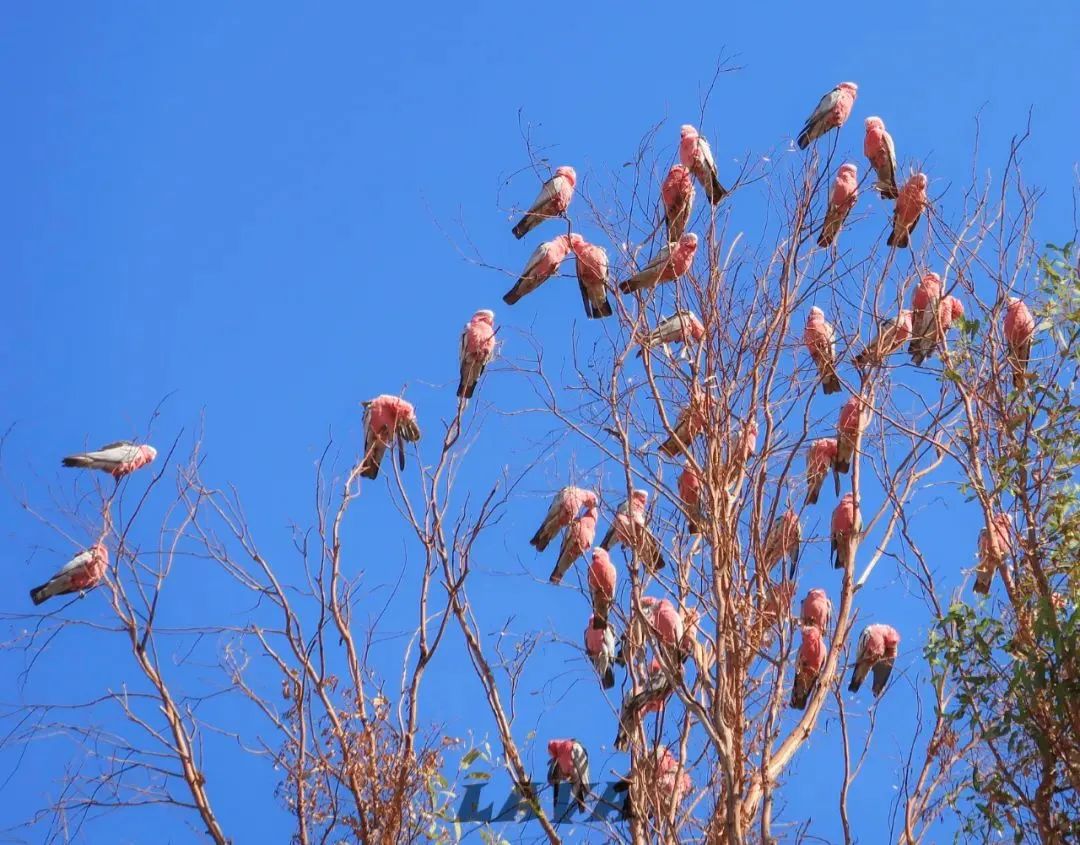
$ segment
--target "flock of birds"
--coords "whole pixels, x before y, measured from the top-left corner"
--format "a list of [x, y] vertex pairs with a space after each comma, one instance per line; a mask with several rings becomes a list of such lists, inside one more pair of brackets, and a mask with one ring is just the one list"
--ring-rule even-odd
[[[618, 646], [610, 619], [618, 575], [608, 553], [614, 543], [630, 549], [650, 573], [665, 567], [662, 545], [647, 525], [648, 490], [636, 490], [618, 508], [603, 541], [593, 549], [599, 513], [596, 492], [568, 485], [557, 493], [531, 543], [540, 553], [562, 532], [562, 539], [550, 582], [558, 584], [578, 558], [592, 555], [587, 574], [592, 610], [584, 635], [585, 650], [605, 690], [614, 687], [614, 666], [625, 666], [630, 644], [651, 639], [654, 653], [642, 684], [630, 689], [622, 702], [615, 748], [625, 750], [645, 714], [661, 712], [674, 689], [671, 670], [703, 650], [697, 639], [698, 615], [694, 608], [677, 609], [670, 599], [644, 596]], [[616, 287], [623, 293], [639, 292], [683, 277], [693, 264], [699, 238], [687, 229], [699, 184], [713, 207], [726, 197], [708, 141], [691, 125], [682, 128], [678, 163], [671, 168], [660, 188], [668, 240], [655, 257]], [[965, 311], [956, 296], [944, 295], [939, 275], [925, 273], [914, 291], [911, 308], [880, 324], [878, 334], [852, 360], [861, 370], [876, 367], [907, 344], [913, 362], [920, 365], [942, 343], [949, 328]], [[581, 297], [589, 319], [612, 315], [607, 251], [573, 232], [540, 244], [504, 300], [510, 306], [555, 275], [564, 259], [574, 252]], [[866, 119], [864, 152], [877, 176], [875, 187], [882, 198], [895, 201], [889, 246], [904, 248], [927, 205], [927, 176], [917, 172], [898, 188], [895, 148], [881, 118]], [[419, 441], [421, 434], [414, 406], [399, 396], [382, 395], [363, 403], [365, 451], [357, 473], [367, 479], [377, 478], [387, 449], [397, 444], [399, 467], [404, 468], [404, 443]], [[840, 475], [848, 473], [856, 441], [869, 420], [870, 408], [860, 396], [851, 396], [840, 410], [835, 438], [816, 439], [810, 446], [806, 458], [807, 505], [815, 504], [830, 470], [839, 497]], [[798, 619], [801, 629], [790, 707], [804, 709], [823, 669], [832, 605], [824, 588], [813, 588], [803, 598]], [[849, 690], [856, 693], [872, 671], [874, 696], [882, 694], [896, 658], [900, 635], [890, 624], [870, 624], [861, 633]], [[461, 335], [459, 397], [462, 402], [472, 397], [482, 373], [495, 356], [494, 313], [481, 309], [471, 319]], [[103, 540], [74, 557], [46, 583], [30, 591], [33, 602], [90, 589], [103, 579], [110, 559]], [[589, 757], [584, 745], [572, 738], [550, 740], [548, 777], [558, 809], [560, 783], [570, 783], [572, 799], [583, 812], [589, 791]], [[547, 220], [564, 216], [575, 193], [576, 172], [563, 165], [543, 185], [534, 203], [512, 230], [518, 240]], [[811, 307], [802, 337], [827, 395], [841, 391], [834, 331], [821, 308]], [[786, 558], [791, 565], [786, 594], [778, 600], [784, 616], [789, 612], [802, 535], [798, 515], [790, 507], [770, 526], [764, 547], [764, 565], [769, 570]], [[119, 479], [154, 460], [156, 452], [152, 446], [121, 442], [63, 459], [64, 466], [100, 469]], [[844, 81], [821, 99], [797, 138], [800, 149], [845, 124], [857, 95], [857, 85]], [[1019, 299], [1009, 299], [1003, 330], [1017, 389], [1023, 385], [1035, 327], [1031, 311]], [[857, 199], [857, 165], [844, 162], [835, 176], [818, 242], [823, 247], [834, 242]], [[1012, 548], [1012, 522], [1000, 514], [979, 535], [976, 591], [987, 593], [994, 573]], [[672, 458], [687, 450], [708, 424], [711, 397], [696, 389], [660, 450]], [[677, 805], [691, 788], [689, 776], [666, 748], [658, 744], [646, 758], [652, 783], [671, 805]], [[830, 519], [831, 553], [835, 568], [845, 568], [861, 522], [851, 491], [841, 498]], [[643, 351], [660, 345], [700, 343], [705, 336], [704, 325], [691, 311], [678, 311], [639, 340]], [[699, 534], [706, 519], [701, 499], [701, 479], [686, 465], [677, 485], [690, 533]], [[752, 418], [734, 438], [744, 463], [755, 451], [758, 430]], [[620, 787], [627, 792], [625, 815], [632, 815], [626, 779]]]

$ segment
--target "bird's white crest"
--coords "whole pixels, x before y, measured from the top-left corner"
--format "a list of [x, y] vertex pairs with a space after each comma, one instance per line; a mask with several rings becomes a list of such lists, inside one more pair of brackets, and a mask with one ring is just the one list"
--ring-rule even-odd
[[695, 137], [699, 134], [696, 128], [692, 125], [688, 124], [681, 125], [681, 137]]

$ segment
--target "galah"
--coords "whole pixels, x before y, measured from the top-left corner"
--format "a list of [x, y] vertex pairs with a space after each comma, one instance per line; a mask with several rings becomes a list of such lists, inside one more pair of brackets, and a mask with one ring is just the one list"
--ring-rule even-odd
[[932, 336], [939, 302], [944, 288], [939, 274], [932, 272], [927, 272], [921, 278], [913, 293], [912, 300], [912, 314], [911, 337], [909, 345], [909, 352], [914, 355], [920, 342]]
[[823, 391], [827, 395], [841, 391], [841, 385], [836, 370], [835, 333], [832, 325], [826, 321], [824, 311], [815, 305], [810, 310], [804, 329], [803, 342], [817, 368]]
[[672, 166], [661, 187], [661, 196], [665, 213], [665, 224], [667, 229], [669, 242], [677, 242], [685, 232], [691, 215], [696, 194], [690, 169], [685, 164], [677, 164]]
[[610, 560], [608, 552], [601, 548], [595, 548], [592, 554], [592, 559], [588, 572], [588, 581], [593, 612], [592, 624], [599, 628], [608, 628], [608, 615], [614, 599], [617, 582], [617, 570]]
[[62, 463], [63, 467], [95, 469], [108, 473], [118, 480], [153, 461], [156, 457], [157, 451], [154, 447], [147, 445], [138, 445], [130, 441], [119, 441], [105, 445], [98, 450], [76, 454], [63, 458]]
[[573, 197], [576, 183], [576, 172], [572, 166], [562, 166], [557, 168], [553, 176], [543, 184], [537, 198], [524, 216], [512, 229], [514, 235], [518, 240], [545, 220], [563, 215], [566, 211]]
[[774, 584], [770, 587], [764, 601], [762, 612], [762, 626], [769, 629], [780, 620], [787, 620], [790, 616], [792, 603], [795, 591], [795, 583], [789, 579]]
[[689, 793], [692, 787], [692, 783], [689, 775], [674, 756], [665, 748], [661, 746], [656, 749], [656, 761], [655, 777], [657, 797], [659, 798], [659, 808], [666, 811], [670, 808], [678, 807]]
[[803, 626], [817, 627], [823, 634], [828, 630], [832, 612], [832, 604], [824, 589], [814, 588], [807, 593], [802, 602], [800, 612], [800, 621]]
[[360, 404], [364, 407], [363, 421], [365, 438], [365, 453], [361, 465], [360, 475], [369, 479], [377, 478], [386, 450], [396, 441], [398, 445], [399, 468], [404, 469], [405, 461], [403, 442], [418, 442], [421, 435], [413, 405], [400, 397], [384, 394]]
[[819, 678], [827, 656], [827, 650], [823, 642], [821, 630], [813, 626], [803, 626], [801, 630], [801, 642], [796, 661], [796, 669], [790, 704], [793, 709], [804, 710], [811, 694]]
[[926, 175], [920, 172], [910, 177], [900, 190], [896, 201], [891, 232], [887, 240], [887, 245], [891, 247], [905, 248], [909, 246], [910, 236], [922, 214], [928, 206], [927, 190], [928, 180]]
[[619, 727], [614, 743], [616, 749], [622, 751], [628, 750], [630, 736], [641, 717], [650, 712], [660, 712], [673, 690], [672, 683], [658, 661], [655, 657], [650, 665], [648, 674], [642, 686], [635, 691], [628, 691], [623, 701], [619, 718]]
[[718, 180], [717, 169], [710, 146], [704, 137], [700, 135], [693, 125], [682, 125], [679, 152], [681, 164], [688, 169], [704, 190], [707, 197], [712, 205], [717, 205], [728, 192]]
[[1012, 516], [1008, 514], [996, 514], [990, 519], [991, 531], [984, 527], [978, 534], [978, 563], [975, 583], [973, 588], [976, 593], [984, 595], [988, 594], [995, 573], [1006, 557], [1014, 552]]
[[794, 578], [799, 558], [801, 542], [801, 527], [798, 515], [789, 507], [782, 515], [776, 518], [767, 533], [764, 550], [764, 558], [765, 570], [769, 571], [785, 557], [789, 559], [791, 566], [789, 577]]
[[656, 346], [675, 343], [687, 344], [700, 342], [705, 334], [704, 326], [696, 315], [692, 311], [682, 310], [667, 318], [663, 318], [653, 330], [640, 339], [641, 348], [638, 352], [638, 357], [642, 356], [644, 350], [650, 349]]
[[550, 576], [550, 583], [559, 584], [565, 574], [573, 563], [590, 549], [594, 541], [598, 516], [598, 509], [596, 505], [586, 506], [585, 512], [568, 526], [565, 532], [555, 567]]
[[601, 680], [603, 689], [611, 689], [615, 684], [613, 667], [615, 662], [616, 646], [613, 630], [605, 622], [602, 627], [597, 627], [598, 620], [595, 615], [590, 617], [590, 621], [584, 633], [585, 651]]
[[689, 451], [694, 439], [707, 428], [709, 417], [709, 413], [713, 404], [712, 398], [695, 385], [691, 392], [690, 399], [686, 407], [680, 410], [671, 434], [660, 447], [661, 452], [672, 458], [683, 451]]
[[589, 319], [600, 318], [611, 316], [613, 312], [612, 307], [608, 299], [609, 261], [607, 253], [602, 247], [586, 242], [581, 235], [574, 233], [570, 235], [571, 247], [576, 257], [576, 270], [579, 287], [586, 314]]
[[835, 241], [841, 230], [846, 219], [856, 204], [858, 197], [858, 186], [857, 166], [851, 163], [844, 163], [839, 169], [831, 189], [826, 215], [817, 243], [821, 247], [827, 247]]
[[838, 441], [834, 438], [821, 438], [813, 442], [807, 451], [806, 466], [806, 472], [808, 489], [805, 501], [805, 505], [816, 504], [825, 478], [829, 471], [833, 471], [836, 491], [839, 495], [839, 477], [836, 471], [836, 460], [838, 452]]
[[511, 290], [504, 295], [503, 300], [507, 305], [513, 305], [523, 297], [532, 292], [558, 272], [560, 266], [571, 250], [570, 238], [566, 235], [561, 235], [549, 241], [540, 244], [530, 257], [520, 277]]
[[687, 232], [676, 242], [671, 242], [662, 247], [656, 256], [635, 274], [620, 284], [620, 292], [628, 293], [644, 289], [650, 289], [661, 283], [674, 281], [686, 274], [692, 265], [698, 242], [697, 234]]
[[848, 565], [851, 551], [851, 543], [861, 529], [861, 522], [860, 515], [854, 504], [854, 498], [852, 493], [846, 493], [832, 513], [831, 524], [831, 555], [834, 561], [834, 568], [842, 569]]
[[676, 649], [680, 647], [684, 634], [684, 623], [682, 615], [668, 599], [664, 598], [658, 599], [652, 596], [642, 596], [640, 603], [641, 611], [650, 629], [655, 636], [658, 644], [662, 647]]
[[895, 199], [899, 196], [896, 181], [897, 164], [893, 139], [886, 129], [881, 117], [873, 116], [865, 119], [864, 153], [878, 177], [874, 186], [883, 199]]
[[943, 345], [947, 332], [955, 320], [963, 316], [964, 310], [962, 303], [954, 296], [949, 295], [944, 297], [938, 302], [937, 319], [933, 322], [929, 336], [919, 339], [911, 353], [913, 362], [917, 365], [921, 365], [925, 359], [933, 355], [935, 350]]
[[869, 411], [860, 397], [852, 395], [839, 412], [837, 428], [837, 453], [835, 463], [835, 472], [845, 474], [849, 472], [851, 459], [854, 453], [856, 440], [865, 427], [868, 421]]
[[798, 137], [798, 145], [800, 149], [805, 149], [813, 142], [829, 131], [841, 127], [847, 120], [857, 95], [857, 85], [852, 82], [842, 82], [830, 92], [823, 96], [807, 120]]
[[743, 467], [755, 453], [759, 428], [756, 418], [751, 417], [746, 424], [737, 429], [734, 435], [735, 447], [733, 457], [739, 468]]
[[1024, 387], [1026, 371], [1030, 360], [1031, 345], [1035, 330], [1035, 322], [1031, 311], [1020, 298], [1009, 297], [1004, 322], [1004, 332], [1008, 353], [1008, 362], [1013, 372], [1013, 386], [1018, 390]]
[[612, 542], [616, 542], [635, 551], [648, 571], [653, 572], [665, 566], [659, 541], [651, 532], [646, 524], [646, 509], [648, 498], [648, 490], [634, 490], [629, 500], [622, 503], [618, 508], [612, 525], [601, 543], [603, 549], [610, 550]]
[[558, 532], [569, 525], [578, 515], [582, 508], [594, 508], [598, 504], [595, 492], [572, 486], [566, 486], [557, 492], [540, 527], [530, 541], [530, 545], [534, 546], [538, 552], [543, 552]]
[[869, 672], [873, 670], [872, 692], [875, 697], [881, 696], [893, 668], [900, 637], [899, 633], [891, 626], [884, 624], [870, 624], [864, 629], [858, 643], [856, 661], [848, 690], [853, 693], [858, 691]]
[[34, 605], [40, 605], [51, 597], [85, 591], [95, 587], [103, 578], [109, 563], [109, 554], [104, 544], [99, 543], [94, 546], [81, 552], [69, 561], [45, 583], [30, 590], [30, 597]]
[[910, 340], [912, 333], [912, 312], [905, 309], [900, 311], [899, 316], [895, 319], [887, 319], [881, 323], [875, 336], [853, 359], [854, 363], [861, 369], [865, 370], [882, 364], [887, 357], [898, 351]]
[[688, 464], [683, 470], [678, 480], [678, 492], [687, 517], [687, 529], [690, 534], [701, 534], [701, 526], [704, 520], [704, 515], [701, 500], [701, 482], [698, 474]]
[[558, 812], [558, 799], [561, 783], [566, 782], [571, 785], [571, 795], [581, 813], [586, 811], [586, 799], [589, 794], [589, 776], [588, 755], [583, 745], [575, 739], [557, 739], [549, 741], [548, 750], [550, 761], [548, 773], [548, 782], [553, 788], [553, 812]]
[[466, 399], [472, 398], [476, 385], [485, 368], [494, 357], [495, 345], [494, 312], [490, 310], [478, 310], [465, 327], [461, 337], [459, 358], [460, 362], [460, 380], [456, 396]]

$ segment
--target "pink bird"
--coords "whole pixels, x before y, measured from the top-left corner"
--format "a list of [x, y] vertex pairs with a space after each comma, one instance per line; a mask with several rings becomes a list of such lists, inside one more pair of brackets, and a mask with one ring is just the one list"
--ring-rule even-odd
[[883, 120], [879, 117], [874, 116], [866, 118], [865, 125], [864, 152], [877, 176], [876, 188], [883, 199], [895, 199], [899, 196], [896, 181], [897, 163], [893, 139], [886, 130]]
[[803, 340], [817, 368], [825, 395], [841, 391], [841, 385], [836, 371], [835, 333], [832, 325], [825, 320], [824, 311], [815, 305], [810, 310], [804, 330]]
[[885, 320], [881, 323], [875, 336], [862, 351], [855, 355], [853, 361], [862, 370], [881, 365], [887, 357], [900, 350], [910, 340], [912, 333], [912, 312], [908, 310], [901, 310], [898, 318]]
[[673, 648], [680, 645], [684, 635], [684, 624], [682, 616], [669, 599], [663, 598], [659, 599], [652, 596], [642, 596], [640, 603], [641, 611], [652, 631], [655, 635], [660, 645]]
[[852, 549], [852, 543], [857, 536], [861, 529], [861, 517], [855, 506], [853, 494], [848, 492], [841, 500], [833, 512], [831, 522], [831, 552], [834, 562], [834, 568], [846, 568], [849, 563]]
[[911, 352], [913, 362], [917, 365], [921, 365], [926, 358], [932, 356], [937, 348], [943, 345], [948, 330], [955, 320], [963, 316], [964, 310], [962, 303], [955, 297], [950, 295], [943, 298], [938, 302], [937, 319], [932, 323], [930, 335], [913, 342], [916, 348]]
[[540, 527], [530, 541], [538, 552], [543, 552], [557, 533], [576, 519], [582, 508], [596, 508], [597, 498], [595, 492], [572, 486], [566, 486], [557, 492]]
[[617, 582], [617, 572], [615, 567], [611, 562], [608, 552], [602, 548], [593, 549], [592, 560], [588, 572], [588, 580], [593, 613], [592, 623], [596, 628], [608, 628], [608, 615], [614, 599]]
[[665, 223], [668, 230], [668, 242], [677, 242], [684, 234], [690, 218], [695, 198], [695, 190], [690, 170], [685, 164], [675, 164], [670, 170], [661, 187], [661, 196], [665, 212]]
[[458, 397], [467, 399], [472, 398], [477, 383], [485, 368], [494, 357], [495, 345], [494, 312], [490, 310], [478, 310], [465, 327], [461, 337], [459, 357], [460, 363], [460, 379], [457, 393]]
[[800, 149], [805, 149], [813, 142], [829, 131], [841, 127], [847, 120], [857, 95], [857, 85], [852, 82], [842, 82], [821, 99], [807, 120], [798, 137], [798, 145]]
[[597, 627], [597, 616], [591, 616], [589, 624], [584, 633], [585, 650], [601, 681], [603, 689], [611, 689], [614, 685], [614, 668], [616, 647], [614, 634], [611, 628], [604, 623], [602, 627]]
[[634, 275], [620, 284], [620, 291], [628, 293], [644, 289], [650, 289], [661, 283], [672, 282], [683, 276], [692, 266], [698, 243], [697, 234], [687, 233], [676, 242], [666, 244], [653, 259]]
[[918, 341], [932, 335], [934, 323], [943, 289], [942, 281], [939, 275], [933, 272], [927, 272], [921, 278], [913, 293], [912, 300], [912, 333], [909, 351], [914, 352]]
[[834, 438], [823, 438], [814, 441], [808, 449], [806, 463], [806, 472], [808, 489], [805, 504], [808, 505], [817, 503], [823, 482], [828, 472], [833, 471], [837, 496], [839, 492], [839, 477], [836, 471], [836, 460], [838, 452], [838, 441]]
[[728, 193], [718, 180], [717, 169], [710, 146], [693, 125], [682, 125], [679, 152], [681, 164], [691, 172], [703, 188], [707, 197], [712, 205], [717, 205]]
[[660, 544], [646, 524], [646, 509], [648, 498], [648, 490], [634, 490], [629, 501], [623, 502], [618, 508], [613, 523], [601, 544], [602, 549], [610, 550], [611, 544], [616, 541], [620, 544], [635, 551], [648, 571], [653, 572], [665, 566]]
[[573, 197], [576, 183], [576, 173], [573, 167], [563, 166], [557, 168], [554, 175], [542, 185], [540, 192], [528, 211], [512, 230], [518, 240], [545, 220], [565, 214]]
[[1005, 557], [1014, 553], [1012, 516], [1008, 514], [997, 514], [992, 517], [990, 523], [992, 531], [988, 531], [984, 526], [978, 536], [978, 563], [975, 583], [973, 589], [977, 594], [988, 595], [995, 572], [1004, 563]]
[[802, 625], [816, 627], [823, 635], [828, 630], [832, 612], [832, 605], [824, 589], [818, 588], [812, 588], [804, 598], [801, 606], [800, 619]]
[[707, 428], [710, 412], [714, 403], [711, 396], [694, 385], [692, 389], [689, 404], [680, 411], [670, 435], [660, 447], [661, 452], [672, 458], [681, 451], [689, 451], [695, 438]]
[[891, 233], [886, 244], [891, 247], [908, 248], [911, 234], [928, 204], [927, 192], [928, 178], [921, 172], [911, 176], [899, 192], [896, 202]]
[[365, 438], [365, 454], [361, 465], [360, 476], [370, 479], [377, 478], [386, 449], [397, 440], [399, 468], [404, 469], [405, 459], [403, 442], [418, 442], [421, 435], [413, 405], [398, 396], [384, 394], [360, 404], [364, 407], [363, 419]]
[[776, 518], [770, 528], [766, 538], [764, 550], [764, 567], [766, 571], [771, 571], [773, 567], [785, 557], [789, 559], [791, 565], [789, 578], [794, 579], [799, 558], [801, 542], [801, 526], [797, 514], [789, 508], [781, 516]]
[[30, 590], [30, 597], [34, 605], [39, 605], [52, 597], [86, 591], [96, 586], [103, 578], [109, 563], [109, 555], [105, 545], [99, 542], [94, 546], [79, 553], [67, 563], [45, 583]]
[[672, 807], [678, 807], [689, 793], [692, 788], [692, 782], [687, 772], [681, 766], [677, 759], [665, 748], [659, 747], [657, 751], [658, 760], [656, 770], [656, 785], [660, 809], [665, 810]]
[[628, 692], [624, 698], [619, 719], [619, 728], [613, 745], [617, 750], [626, 751], [629, 747], [629, 736], [640, 719], [647, 713], [662, 711], [673, 690], [673, 685], [662, 668], [658, 660], [654, 658], [650, 665], [648, 675], [640, 689]]
[[570, 235], [571, 246], [576, 256], [576, 268], [579, 287], [586, 314], [589, 319], [600, 318], [611, 316], [613, 311], [607, 295], [609, 275], [609, 261], [607, 253], [602, 247], [586, 242], [581, 235], [574, 233]]
[[586, 811], [586, 799], [589, 794], [589, 774], [588, 755], [583, 745], [575, 739], [549, 740], [548, 747], [550, 762], [548, 773], [548, 782], [553, 788], [553, 814], [557, 814], [559, 807], [558, 796], [561, 782], [568, 782], [571, 786], [571, 795], [581, 813]]
[[801, 642], [796, 662], [796, 672], [789, 706], [795, 709], [804, 710], [811, 694], [819, 678], [827, 656], [827, 650], [823, 642], [821, 632], [817, 627], [805, 626], [801, 629]]
[[693, 343], [700, 343], [705, 334], [704, 326], [694, 312], [682, 310], [669, 317], [662, 319], [656, 328], [640, 339], [642, 349], [638, 351], [638, 357], [642, 357], [643, 351], [661, 345], [676, 343], [688, 344]]
[[1009, 297], [1004, 322], [1004, 332], [1008, 353], [1008, 362], [1013, 371], [1013, 384], [1015, 389], [1020, 390], [1024, 387], [1026, 370], [1029, 364], [1032, 341], [1035, 330], [1035, 322], [1031, 311], [1020, 298]]
[[[845, 474], [849, 472], [851, 459], [854, 453], [856, 440], [867, 424], [869, 415], [869, 409], [865, 407], [860, 397], [852, 395], [840, 410], [837, 428], [837, 453], [835, 463], [835, 472]], [[839, 483], [837, 478], [837, 492], [839, 492]]]
[[571, 250], [570, 238], [566, 235], [560, 235], [550, 241], [540, 244], [530, 257], [520, 277], [511, 290], [504, 295], [503, 299], [506, 304], [513, 305], [523, 297], [532, 292], [558, 272], [560, 266]]
[[118, 481], [125, 476], [150, 463], [156, 458], [157, 451], [154, 447], [147, 445], [138, 445], [130, 441], [119, 441], [102, 446], [99, 450], [76, 454], [63, 458], [62, 466], [72, 468], [83, 468], [100, 470], [110, 474]]
[[858, 691], [869, 672], [873, 670], [872, 692], [875, 697], [880, 696], [885, 687], [893, 667], [901, 635], [892, 627], [884, 624], [871, 624], [866, 627], [859, 639], [856, 662], [848, 689], [852, 694]]
[[846, 219], [856, 204], [858, 197], [858, 181], [856, 164], [844, 163], [839, 169], [831, 190], [826, 216], [817, 242], [819, 247], [827, 247], [835, 241]]
[[690, 534], [699, 534], [701, 530], [701, 523], [705, 520], [701, 502], [701, 482], [697, 474], [688, 464], [683, 470], [678, 480], [678, 490], [687, 518], [687, 529]]
[[591, 548], [595, 537], [598, 514], [597, 505], [587, 506], [584, 513], [570, 524], [566, 529], [556, 564], [550, 576], [550, 583], [559, 584], [571, 565]]

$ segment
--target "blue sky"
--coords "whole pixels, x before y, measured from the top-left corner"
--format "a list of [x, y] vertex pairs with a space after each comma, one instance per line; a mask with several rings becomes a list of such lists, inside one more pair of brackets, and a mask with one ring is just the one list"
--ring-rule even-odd
[[[840, 80], [856, 80], [861, 94], [842, 144], [862, 163], [860, 123], [869, 113], [885, 116], [903, 162], [923, 161], [936, 192], [964, 184], [971, 170], [975, 115], [981, 116], [980, 166], [1000, 173], [1010, 136], [1022, 131], [1031, 107], [1033, 136], [1023, 158], [1026, 178], [1046, 188], [1036, 237], [1063, 242], [1073, 233], [1077, 118], [1076, 3], [1048, 2], [1035, 11], [1011, 4], [914, 2], [887, 14], [801, 6], [786, 10], [706, 4], [679, 13], [644, 4], [421, 4], [410, 6], [251, 4], [64, 4], [13, 9], [0, 29], [0, 70], [6, 85], [0, 244], [7, 299], [0, 340], [0, 429], [6, 429], [0, 514], [7, 550], [6, 615], [27, 610], [26, 591], [69, 555], [72, 545], [30, 518], [18, 505], [24, 495], [45, 510], [90, 488], [57, 467], [66, 452], [145, 432], [155, 408], [154, 443], [165, 448], [205, 425], [206, 477], [238, 486], [262, 544], [288, 559], [291, 523], [310, 524], [314, 463], [330, 439], [345, 461], [360, 447], [360, 399], [408, 386], [433, 451], [440, 420], [451, 414], [459, 328], [477, 307], [495, 307], [509, 346], [527, 328], [559, 357], [582, 322], [575, 290], [541, 290], [510, 310], [499, 302], [511, 279], [464, 261], [455, 247], [471, 241], [492, 266], [518, 269], [532, 249], [510, 237], [509, 206], [528, 201], [537, 189], [527, 166], [520, 126], [598, 186], [632, 156], [643, 133], [663, 119], [660, 153], [674, 153], [679, 123], [698, 121], [703, 92], [722, 53], [744, 69], [719, 81], [703, 124], [724, 175], [739, 157], [783, 150], [819, 97]], [[492, 628], [517, 609], [516, 630], [545, 626], [577, 640], [582, 606], [527, 579], [523, 566], [544, 577], [551, 561], [534, 559], [526, 543], [550, 493], [585, 456], [559, 454], [531, 473], [502, 523], [472, 594]], [[65, 697], [125, 680], [123, 657], [60, 638], [24, 688], [14, 682], [10, 656], [0, 661], [0, 702]], [[585, 704], [568, 715], [545, 694], [530, 696], [519, 730], [609, 743], [611, 719], [586, 718], [600, 694], [570, 648], [547, 652], [531, 678], [538, 693], [545, 673], [568, 672]], [[270, 776], [247, 763], [211, 764], [211, 792], [235, 841], [278, 841]], [[55, 791], [57, 774], [76, 751], [53, 741], [21, 754], [0, 750], [0, 829], [8, 829]], [[349, 519], [359, 562], [373, 584], [394, 579], [402, 565], [403, 530], [385, 528], [394, 509], [373, 485]], [[482, 490], [503, 465], [522, 466], [550, 424], [509, 421], [490, 411], [482, 448], [474, 447], [461, 481]], [[877, 841], [904, 739], [880, 736], [853, 799], [853, 822], [863, 842]], [[821, 732], [795, 765], [786, 794], [790, 818], [834, 816], [834, 772], [809, 762], [813, 753], [835, 762], [834, 733]], [[444, 661], [431, 669], [427, 716], [456, 732], [489, 730], [472, 680]], [[84, 841], [139, 842], [163, 830], [177, 843], [192, 835], [176, 814], [148, 810], [98, 823]], [[179, 573], [170, 611], [176, 620], [236, 610], [193, 571]], [[484, 401], [506, 410], [528, 401], [509, 373], [495, 373], [480, 389]], [[902, 609], [902, 586], [885, 571], [866, 601]], [[902, 720], [911, 698], [898, 688], [878, 718]], [[929, 535], [951, 517], [925, 509]], [[968, 559], [975, 528], [948, 557]], [[85, 611], [107, 618], [102, 597], [93, 596]], [[820, 818], [819, 836], [836, 836], [832, 818]], [[624, 762], [596, 751], [604, 768]], [[539, 776], [544, 754], [530, 757]]]

